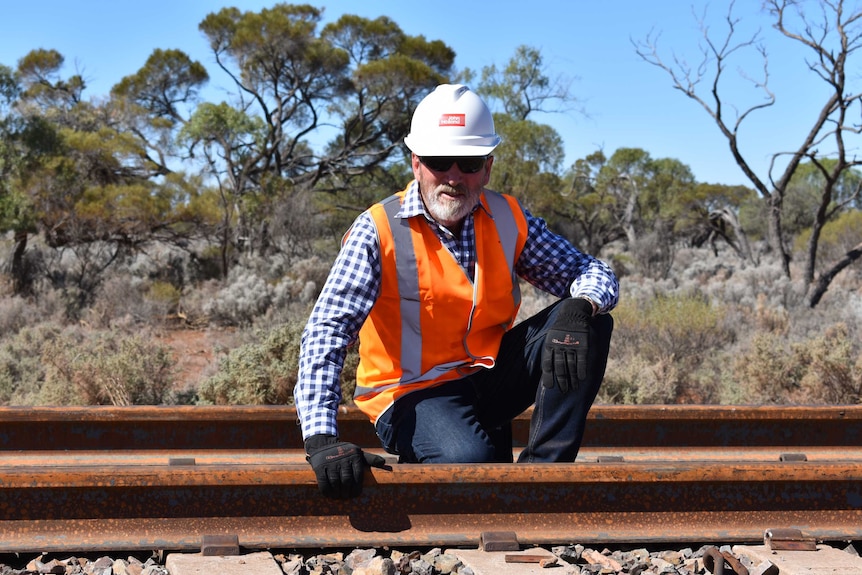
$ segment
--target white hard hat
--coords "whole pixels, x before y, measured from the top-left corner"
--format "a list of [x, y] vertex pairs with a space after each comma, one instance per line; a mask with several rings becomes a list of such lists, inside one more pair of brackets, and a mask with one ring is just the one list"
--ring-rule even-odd
[[443, 84], [438, 86], [420, 102], [413, 114], [410, 133], [404, 139], [405, 145], [417, 156], [488, 156], [503, 140], [496, 134], [491, 112], [483, 100], [466, 86], [457, 84]]

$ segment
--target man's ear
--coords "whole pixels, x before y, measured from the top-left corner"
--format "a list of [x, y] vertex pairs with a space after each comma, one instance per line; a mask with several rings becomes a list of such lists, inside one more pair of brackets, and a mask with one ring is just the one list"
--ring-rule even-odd
[[420, 163], [419, 158], [416, 154], [411, 152], [411, 165], [414, 177], [417, 181], [419, 178]]
[[483, 182], [483, 187], [488, 185], [490, 179], [492, 164], [493, 166], [494, 156], [489, 156], [486, 161], [485, 168], [485, 176]]

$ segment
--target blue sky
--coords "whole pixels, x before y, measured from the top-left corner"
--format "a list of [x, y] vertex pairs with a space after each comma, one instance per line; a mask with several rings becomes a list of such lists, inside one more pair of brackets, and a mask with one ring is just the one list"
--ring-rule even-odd
[[[489, 64], [505, 65], [520, 44], [540, 49], [548, 76], [571, 78], [571, 89], [585, 115], [577, 111], [536, 116], [532, 119], [553, 126], [564, 139], [567, 164], [602, 148], [609, 157], [619, 147], [642, 147], [655, 158], [676, 158], [689, 166], [699, 181], [728, 184], [747, 184], [712, 119], [699, 105], [672, 88], [668, 74], [638, 58], [631, 41], [644, 39], [650, 32], [660, 33], [659, 46], [665, 59], [677, 54], [697, 64], [701, 37], [695, 16], [705, 13], [711, 30], [724, 34], [727, 0], [680, 2], [676, 1], [518, 0], [442, 0], [419, 2], [388, 0], [326, 0], [308, 3], [323, 8], [326, 22], [348, 13], [369, 18], [388, 15], [407, 33], [443, 41], [456, 52], [456, 67], [478, 70]], [[208, 14], [228, 5], [253, 12], [275, 4], [256, 0], [216, 1], [192, 0], [83, 0], [31, 0], [27, 2], [5, 2], [0, 27], [0, 63], [14, 68], [19, 58], [34, 48], [56, 49], [66, 57], [65, 75], [81, 73], [89, 84], [84, 97], [104, 97], [118, 80], [140, 68], [155, 48], [183, 50], [209, 68], [212, 88], [230, 86], [218, 69], [197, 24]], [[759, 29], [770, 57], [770, 84], [778, 99], [776, 106], [756, 115], [740, 129], [742, 150], [760, 176], [766, 178], [770, 155], [796, 147], [825, 99], [822, 84], [807, 71], [803, 58], [806, 54], [772, 30], [767, 16], [759, 11], [760, 2], [744, 0], [733, 9], [746, 36]], [[737, 59], [728, 73], [736, 77], [738, 67], [756, 75], [763, 67], [758, 55], [750, 51], [750, 58]], [[733, 100], [749, 105], [760, 97], [750, 86], [738, 81]]]

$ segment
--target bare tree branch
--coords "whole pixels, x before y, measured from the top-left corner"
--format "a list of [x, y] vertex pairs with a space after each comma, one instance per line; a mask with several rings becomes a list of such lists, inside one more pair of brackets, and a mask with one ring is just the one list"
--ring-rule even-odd
[[[862, 163], [855, 153], [847, 149], [846, 137], [860, 133], [862, 124], [851, 120], [851, 110], [862, 109], [862, 93], [851, 90], [846, 74], [848, 62], [862, 46], [862, 10], [856, 8], [846, 13], [843, 0], [820, 0], [816, 2], [801, 0], [766, 0], [763, 7], [774, 18], [773, 27], [783, 36], [813, 53], [805, 62], [807, 68], [829, 87], [829, 94], [806, 133], [795, 149], [774, 152], [769, 162], [766, 181], [757, 175], [739, 149], [739, 128], [754, 113], [774, 105], [776, 98], [769, 88], [768, 54], [757, 33], [746, 39], [737, 40], [739, 20], [733, 16], [734, 3], [730, 4], [725, 20], [726, 34], [718, 40], [706, 24], [705, 14], [698, 20], [703, 37], [700, 65], [694, 70], [676, 55], [671, 65], [661, 58], [657, 45], [658, 36], [651, 31], [643, 42], [635, 43], [637, 54], [645, 61], [665, 71], [670, 77], [672, 86], [699, 104], [710, 116], [726, 139], [735, 161], [767, 205], [770, 247], [780, 257], [785, 275], [791, 278], [791, 251], [783, 238], [786, 234], [782, 221], [782, 208], [787, 190], [800, 165], [805, 161], [813, 163], [824, 178], [819, 200], [814, 208], [813, 223], [802, 276], [810, 305], [815, 305], [837, 272], [860, 256], [857, 250], [851, 250], [815, 282], [819, 236], [827, 222], [852, 201], [846, 197], [835, 203], [834, 193], [843, 175]], [[747, 50], [757, 50], [763, 65], [759, 80], [740, 70], [740, 76], [754, 85], [764, 96], [764, 100], [736, 111], [735, 117], [727, 118], [725, 109], [729, 102], [723, 80], [732, 56]], [[818, 9], [816, 16], [806, 14], [805, 7], [814, 4]], [[699, 89], [711, 80], [709, 96]], [[825, 158], [832, 158], [828, 168], [821, 160]]]

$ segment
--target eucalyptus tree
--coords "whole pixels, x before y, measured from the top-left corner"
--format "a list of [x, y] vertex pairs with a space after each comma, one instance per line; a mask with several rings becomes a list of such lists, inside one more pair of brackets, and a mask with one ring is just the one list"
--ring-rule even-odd
[[83, 93], [86, 88], [85, 79], [79, 74], [74, 74], [65, 78], [60, 74], [66, 60], [58, 50], [40, 48], [32, 50], [18, 61], [17, 71], [23, 90], [22, 99], [44, 112], [50, 112], [52, 120], [63, 123], [65, 118], [74, 123], [73, 111], [83, 103]]
[[175, 159], [188, 159], [173, 146], [178, 133], [188, 122], [191, 114], [200, 101], [200, 93], [209, 81], [209, 74], [201, 63], [193, 60], [182, 51], [174, 49], [155, 49], [141, 68], [134, 73], [125, 77], [111, 89], [111, 111], [119, 130], [128, 132], [137, 138], [145, 159], [159, 175], [170, 174], [178, 165]]
[[646, 150], [638, 148], [621, 148], [616, 150], [598, 173], [597, 182], [614, 201], [611, 205], [612, 215], [625, 237], [628, 250], [634, 257], [634, 265], [644, 274], [655, 277], [664, 277], [669, 273], [677, 249], [681, 244], [681, 238], [687, 233], [685, 229], [690, 208], [689, 204], [695, 184], [694, 178], [688, 166], [675, 159], [653, 159]]
[[25, 142], [26, 125], [13, 108], [21, 89], [16, 75], [12, 69], [4, 65], [0, 65], [0, 233], [12, 231], [15, 237], [15, 245], [8, 267], [16, 294], [29, 291], [30, 282], [24, 263], [28, 234], [33, 232], [32, 211], [26, 197], [21, 193], [16, 183], [25, 163], [28, 153]]
[[619, 148], [611, 156], [597, 175], [597, 185], [603, 188], [614, 198], [612, 216], [624, 234], [628, 246], [631, 250], [637, 246], [648, 228], [645, 224], [645, 219], [642, 213], [643, 196], [650, 178], [650, 166], [652, 159], [647, 151], [639, 148]]
[[[16, 73], [20, 86], [12, 106], [23, 129], [18, 140], [26, 154], [26, 170], [19, 169], [11, 181], [20, 205], [26, 208], [27, 221], [18, 228], [15, 262], [26, 248], [28, 235], [37, 232], [43, 235], [48, 248], [56, 251], [53, 266], [43, 272], [57, 284], [74, 288], [78, 304], [86, 304], [93, 297], [106, 269], [152, 241], [160, 239], [171, 241], [186, 238], [199, 214], [188, 208], [188, 200], [195, 192], [172, 181], [163, 163], [153, 160], [144, 140], [122, 121], [121, 110], [115, 99], [84, 100], [86, 85], [79, 74], [63, 76], [64, 57], [55, 50], [38, 49], [30, 52], [18, 62]], [[75, 254], [62, 267], [59, 263], [65, 251]]]
[[600, 254], [603, 248], [615, 241], [624, 240], [626, 236], [614, 215], [615, 198], [606, 185], [598, 185], [599, 174], [607, 162], [607, 156], [600, 150], [575, 161], [560, 190], [559, 196], [542, 209], [541, 213], [552, 214], [552, 218], [567, 222], [572, 229], [570, 236], [579, 248], [587, 253]]
[[0, 232], [4, 232], [15, 228], [15, 214], [17, 210], [14, 206], [16, 200], [13, 196], [11, 181], [15, 175], [22, 155], [18, 143], [21, 126], [19, 120], [13, 113], [12, 106], [20, 89], [12, 69], [4, 65], [0, 65]]
[[[690, 206], [690, 242], [692, 246], [699, 247], [709, 245], [718, 256], [718, 240], [722, 241], [732, 248], [740, 259], [756, 266], [760, 261], [752, 248], [750, 236], [753, 230], [747, 229], [740, 216], [747, 202], [756, 198], [753, 191], [745, 186], [704, 183], [698, 183], [694, 190], [693, 200]], [[763, 217], [756, 221], [763, 221]]]
[[[276, 4], [257, 13], [229, 7], [205, 16], [199, 27], [208, 40], [217, 66], [232, 85], [230, 102], [198, 107], [182, 135], [191, 152], [201, 151], [210, 174], [216, 179], [236, 222], [235, 242], [245, 250], [268, 249], [267, 230], [273, 229], [271, 217], [280, 202], [311, 191], [333, 193], [349, 189], [353, 180], [385, 169], [394, 161], [403, 159], [401, 141], [408, 130], [410, 114], [420, 99], [437, 84], [447, 80], [455, 55], [444, 43], [406, 34], [386, 16], [371, 20], [348, 14], [321, 28], [322, 10], [309, 5]], [[229, 121], [228, 128], [212, 120], [218, 116]], [[312, 205], [304, 200], [296, 205]], [[314, 214], [304, 214], [307, 222]]]
[[[537, 119], [567, 111], [576, 100], [569, 90], [570, 80], [562, 76], [551, 77], [543, 62], [540, 51], [530, 46], [520, 45], [502, 68], [494, 64], [484, 67], [481, 72], [481, 78], [476, 87], [494, 111], [495, 128], [504, 140], [495, 150], [495, 162], [490, 185], [498, 191], [512, 194], [531, 210], [545, 217], [551, 229], [571, 239], [575, 244], [585, 248], [584, 238], [578, 236], [581, 231], [571, 218], [571, 198], [560, 174], [564, 158], [563, 138], [554, 127]], [[467, 69], [465, 76], [472, 77], [473, 72]]]
[[[772, 251], [777, 255], [785, 275], [791, 279], [791, 241], [784, 221], [786, 202], [796, 172], [804, 162], [810, 162], [822, 177], [817, 197], [811, 208], [812, 227], [802, 265], [801, 279], [808, 307], [816, 306], [837, 274], [862, 258], [862, 232], [856, 245], [826, 265], [818, 266], [818, 242], [822, 231], [833, 211], [844, 173], [860, 165], [862, 157], [857, 154], [860, 130], [858, 118], [862, 105], [862, 96], [857, 73], [856, 53], [862, 48], [862, 9], [843, 0], [765, 0], [763, 5], [779, 35], [805, 50], [808, 56], [801, 66], [823, 84], [824, 98], [818, 109], [813, 109], [809, 127], [795, 147], [777, 143], [766, 174], [758, 173], [750, 157], [743, 152], [745, 137], [741, 131], [751, 117], [776, 105], [778, 97], [770, 87], [768, 52], [759, 32], [741, 37], [741, 22], [733, 13], [734, 5], [732, 1], [724, 19], [725, 31], [723, 38], [701, 18], [701, 62], [693, 67], [678, 55], [669, 63], [660, 55], [654, 33], [635, 45], [640, 57], [668, 73], [673, 87], [700, 105], [713, 120], [727, 142], [730, 153], [764, 203], [768, 224], [768, 240]], [[742, 53], [751, 51], [760, 55], [763, 65], [757, 73], [745, 69], [740, 75], [760, 93], [761, 99], [742, 103], [738, 92], [734, 99], [728, 71], [737, 68], [733, 62]], [[852, 201], [858, 202], [859, 189], [851, 192]]]

